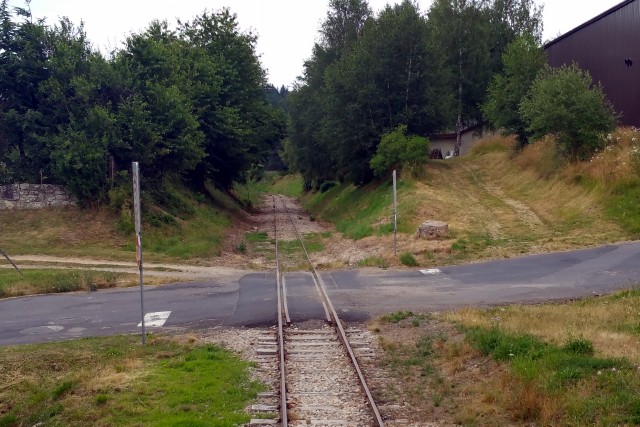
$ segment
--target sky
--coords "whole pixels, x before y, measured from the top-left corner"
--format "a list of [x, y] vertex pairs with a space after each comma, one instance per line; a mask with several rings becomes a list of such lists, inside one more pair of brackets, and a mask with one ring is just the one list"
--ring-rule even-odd
[[[161, 0], [31, 0], [31, 8], [34, 18], [46, 18], [50, 25], [60, 17], [67, 16], [76, 24], [82, 20], [85, 24], [85, 30], [94, 47], [106, 53], [121, 46], [128, 34], [140, 32], [154, 19], [166, 20], [174, 24], [176, 19], [189, 20], [205, 10], [215, 11], [227, 6], [237, 15], [240, 27], [244, 30], [249, 30], [258, 35], [257, 52], [268, 73], [268, 81], [278, 87], [282, 85], [290, 87], [302, 73], [304, 61], [311, 56], [313, 44], [317, 40], [319, 26], [326, 16], [328, 0], [183, 0], [179, 1]], [[536, 0], [537, 4], [544, 4], [544, 29], [543, 40], [548, 41], [576, 27], [621, 2], [622, 0]], [[370, 6], [376, 13], [388, 3], [396, 4], [396, 0], [367, 0]], [[427, 11], [433, 0], [417, 0], [421, 10]], [[24, 0], [8, 0], [10, 6], [25, 6]]]

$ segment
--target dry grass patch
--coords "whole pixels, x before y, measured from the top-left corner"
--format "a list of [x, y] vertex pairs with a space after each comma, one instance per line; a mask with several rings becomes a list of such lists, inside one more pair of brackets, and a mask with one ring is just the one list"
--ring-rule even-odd
[[3, 225], [3, 231], [0, 243], [1, 247], [10, 254], [35, 254], [66, 255], [71, 254], [83, 256], [104, 255], [112, 255], [118, 257], [119, 248], [128, 242], [115, 228], [116, 217], [107, 209], [88, 209], [84, 210], [76, 207], [62, 207], [39, 210], [13, 211], [0, 211], [0, 221]]
[[401, 414], [413, 423], [439, 422], [445, 425], [512, 425], [516, 426], [535, 425], [581, 426], [588, 425], [635, 425], [640, 423], [640, 398], [636, 392], [640, 387], [640, 290], [631, 290], [604, 297], [596, 297], [578, 301], [530, 306], [519, 305], [486, 309], [468, 309], [431, 316], [402, 312], [385, 316], [370, 325], [370, 329], [378, 333], [384, 353], [382, 364], [393, 379], [378, 393], [382, 396], [392, 395], [405, 402], [412, 414]]
[[532, 335], [559, 346], [572, 339], [583, 338], [593, 343], [596, 354], [604, 357], [623, 358], [640, 365], [640, 291], [632, 290], [618, 293], [611, 296], [589, 298], [569, 303], [556, 303], [537, 305], [517, 305], [488, 309], [489, 310], [470, 308], [446, 314], [446, 319], [469, 327], [498, 328], [511, 333]]

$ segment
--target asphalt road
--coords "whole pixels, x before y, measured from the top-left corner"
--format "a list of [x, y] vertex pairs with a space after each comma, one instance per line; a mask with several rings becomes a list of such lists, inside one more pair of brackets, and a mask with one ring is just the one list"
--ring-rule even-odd
[[[532, 302], [583, 297], [635, 286], [640, 280], [640, 243], [628, 243], [585, 250], [541, 255], [420, 271], [416, 270], [386, 271], [375, 269], [330, 271], [321, 273], [335, 306], [344, 319], [351, 321], [367, 320], [370, 316], [401, 310], [428, 311], [449, 309], [469, 305], [482, 306], [518, 302]], [[30, 343], [123, 333], [140, 332], [140, 292], [136, 287], [85, 293], [61, 294], [15, 298], [0, 301], [0, 345]], [[277, 319], [275, 272], [247, 274], [236, 281], [211, 280], [144, 288], [145, 313], [170, 312], [167, 318], [148, 330], [185, 330], [204, 327], [274, 325]], [[324, 318], [324, 310], [308, 273], [287, 273], [285, 277], [289, 310], [292, 320], [299, 321]]]

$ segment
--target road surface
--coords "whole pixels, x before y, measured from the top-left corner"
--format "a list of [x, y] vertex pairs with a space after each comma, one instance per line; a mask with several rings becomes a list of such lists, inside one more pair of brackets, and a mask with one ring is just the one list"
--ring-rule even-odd
[[[372, 316], [402, 310], [424, 311], [445, 310], [469, 305], [480, 306], [519, 302], [524, 303], [583, 297], [635, 286], [640, 280], [640, 244], [636, 242], [577, 251], [530, 256], [521, 258], [430, 269], [398, 270], [394, 271], [374, 269], [328, 271], [321, 274], [336, 307], [347, 321], [363, 321]], [[140, 289], [128, 288], [5, 299], [0, 302], [0, 345], [42, 342], [92, 336], [140, 332]], [[275, 272], [249, 273], [237, 280], [215, 279], [144, 288], [145, 309], [150, 331], [181, 330], [218, 326], [261, 326], [275, 324], [277, 311]], [[308, 272], [292, 272], [285, 275], [290, 316], [297, 321], [321, 318], [323, 312]]]

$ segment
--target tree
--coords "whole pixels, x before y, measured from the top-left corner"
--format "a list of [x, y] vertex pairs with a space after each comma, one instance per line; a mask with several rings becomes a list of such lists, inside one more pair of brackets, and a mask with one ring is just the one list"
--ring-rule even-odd
[[525, 124], [519, 110], [520, 103], [527, 94], [535, 78], [546, 62], [544, 51], [541, 47], [537, 45], [533, 35], [526, 34], [519, 37], [507, 47], [503, 56], [503, 73], [495, 75], [488, 88], [487, 100], [483, 107], [483, 112], [486, 118], [494, 129], [499, 129], [505, 134], [517, 134], [520, 146], [524, 146], [528, 141], [528, 135]]
[[392, 169], [401, 167], [403, 171], [412, 174], [416, 173], [421, 166], [428, 160], [429, 142], [427, 138], [414, 135], [407, 135], [407, 128], [404, 124], [396, 128], [395, 130], [384, 135], [378, 147], [375, 156], [370, 160], [371, 167], [376, 176], [381, 177], [385, 175]]
[[538, 139], [548, 134], [556, 135], [558, 145], [565, 154], [574, 159], [587, 158], [600, 146], [603, 134], [612, 131], [616, 123], [616, 115], [610, 102], [605, 98], [601, 85], [594, 85], [590, 74], [574, 63], [570, 66], [563, 66], [557, 69], [546, 66], [534, 81], [528, 94], [521, 103], [520, 112], [527, 127], [533, 138]]
[[242, 180], [245, 172], [253, 166], [264, 161], [274, 147], [284, 136], [285, 125], [283, 116], [267, 103], [264, 91], [266, 85], [265, 74], [255, 50], [256, 35], [240, 32], [236, 16], [226, 9], [216, 13], [205, 12], [194, 18], [192, 22], [180, 23], [180, 36], [191, 46], [190, 59], [193, 68], [188, 73], [193, 86], [194, 107], [198, 113], [200, 128], [205, 135], [204, 150], [206, 155], [192, 177], [199, 184], [210, 178], [223, 187], [229, 187], [234, 180]]
[[311, 58], [305, 62], [303, 75], [289, 97], [290, 122], [288, 131], [289, 139], [286, 148], [287, 153], [292, 154], [296, 157], [295, 162], [289, 159], [289, 164], [294, 163], [303, 176], [305, 189], [310, 189], [326, 180], [337, 178], [339, 174], [332, 145], [334, 136], [327, 123], [327, 106], [328, 102], [327, 75], [329, 67], [348, 55], [364, 30], [364, 26], [371, 16], [371, 12], [365, 0], [331, 0], [327, 17], [321, 27], [321, 41], [314, 45]]
[[427, 134], [441, 130], [448, 120], [450, 94], [446, 90], [446, 77], [441, 73], [442, 65], [428, 48], [428, 24], [415, 5], [407, 0], [399, 4], [387, 7], [374, 19], [368, 21], [359, 40], [354, 45], [351, 52], [329, 68], [325, 74], [327, 91], [326, 117], [322, 129], [340, 173], [356, 183], [366, 182], [372, 175], [369, 164], [383, 135], [401, 125], [405, 125], [410, 133]]
[[461, 131], [464, 127], [482, 122], [481, 105], [486, 101], [487, 89], [493, 75], [501, 71], [501, 57], [505, 47], [520, 34], [530, 33], [539, 38], [542, 30], [541, 8], [535, 6], [533, 0], [435, 0], [429, 11], [429, 22], [433, 29], [431, 33], [431, 43], [444, 55], [446, 65], [450, 72], [449, 90], [457, 95], [457, 121], [456, 128], [458, 135], [457, 146], [459, 146]]

